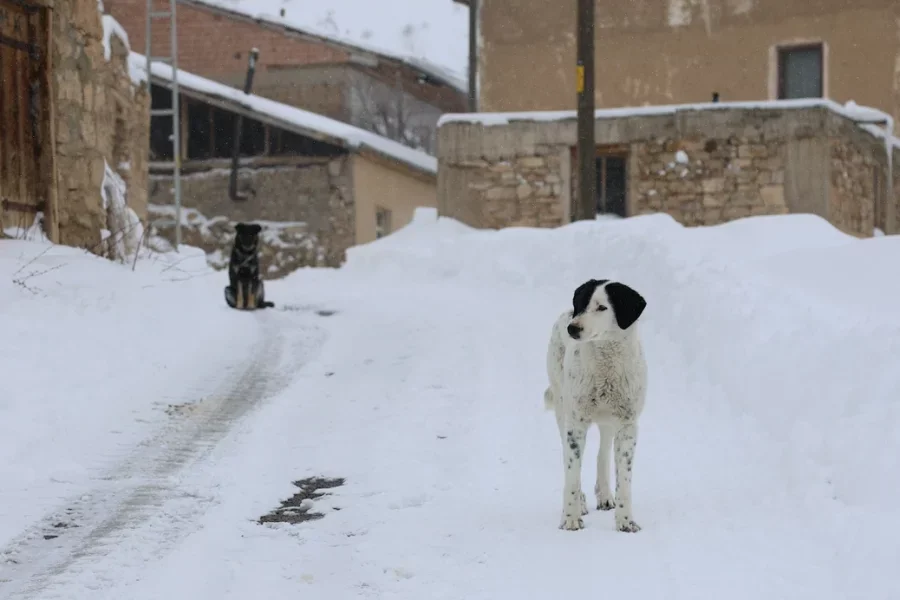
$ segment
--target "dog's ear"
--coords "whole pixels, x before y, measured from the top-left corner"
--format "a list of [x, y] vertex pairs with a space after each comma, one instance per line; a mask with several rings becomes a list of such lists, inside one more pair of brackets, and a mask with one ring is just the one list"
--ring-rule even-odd
[[234, 227], [236, 234], [241, 234], [246, 230], [247, 226], [246, 224], [242, 223], [237, 223]]
[[598, 286], [601, 286], [609, 280], [601, 280], [591, 279], [579, 286], [575, 291], [573, 295], [573, 316], [577, 316], [585, 312], [592, 296]]
[[260, 233], [262, 228], [261, 225], [255, 223], [253, 224], [248, 225], [248, 229], [251, 234], [257, 235]]
[[623, 283], [613, 282], [607, 285], [605, 289], [609, 300], [614, 311], [617, 323], [622, 330], [626, 330], [640, 317], [646, 306], [646, 300], [637, 292]]

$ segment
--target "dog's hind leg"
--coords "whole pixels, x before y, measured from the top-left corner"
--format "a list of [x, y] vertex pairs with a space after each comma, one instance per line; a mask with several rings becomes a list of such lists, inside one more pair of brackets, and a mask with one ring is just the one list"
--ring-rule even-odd
[[260, 281], [258, 285], [257, 294], [257, 308], [267, 308], [274, 307], [274, 303], [265, 300], [265, 293], [264, 282]]
[[616, 500], [615, 517], [617, 530], [624, 532], [635, 532], [640, 531], [640, 527], [634, 520], [632, 512], [632, 472], [637, 436], [637, 424], [628, 424], [621, 427], [615, 436], [616, 488]]
[[230, 308], [236, 308], [237, 304], [234, 288], [230, 286], [226, 286], [224, 289], [224, 295], [226, 303]]
[[585, 501], [581, 486], [581, 466], [587, 431], [587, 424], [570, 417], [567, 421], [565, 429], [564, 456], [565, 482], [563, 492], [563, 508], [560, 525], [561, 530], [579, 530], [584, 528], [582, 517], [584, 513]]
[[610, 488], [610, 468], [613, 442], [615, 434], [615, 428], [607, 426], [600, 426], [600, 444], [597, 459], [597, 477], [594, 489], [597, 503], [597, 509], [605, 511], [613, 509], [615, 504]]

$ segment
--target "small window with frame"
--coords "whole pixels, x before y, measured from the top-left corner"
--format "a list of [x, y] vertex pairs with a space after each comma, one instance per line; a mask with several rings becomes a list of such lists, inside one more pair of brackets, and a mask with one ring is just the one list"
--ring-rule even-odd
[[779, 47], [777, 51], [778, 61], [778, 99], [822, 98], [824, 94], [824, 49], [822, 43]]
[[376, 239], [379, 239], [391, 233], [391, 211], [381, 207], [376, 207], [375, 224], [375, 231]]

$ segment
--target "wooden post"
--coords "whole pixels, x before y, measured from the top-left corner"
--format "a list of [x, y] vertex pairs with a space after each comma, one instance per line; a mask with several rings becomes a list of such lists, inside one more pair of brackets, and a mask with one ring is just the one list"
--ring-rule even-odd
[[478, 13], [480, 0], [470, 0], [469, 5], [469, 19], [468, 74], [468, 108], [469, 112], [477, 112], [478, 108], [477, 95], [478, 58], [477, 53], [478, 27]]
[[595, 201], [596, 180], [595, 163], [595, 103], [594, 92], [595, 88], [594, 61], [594, 26], [595, 0], [578, 0], [577, 17], [577, 49], [576, 82], [578, 115], [577, 122], [577, 155], [579, 192], [575, 220], [595, 220], [597, 209]]
[[46, 5], [41, 11], [41, 20], [40, 33], [43, 43], [40, 66], [40, 85], [43, 117], [40, 126], [41, 151], [40, 162], [44, 183], [44, 232], [51, 243], [60, 243], [59, 214], [59, 177], [57, 165], [56, 126], [56, 108], [57, 104], [56, 89], [53, 83], [53, 9]]

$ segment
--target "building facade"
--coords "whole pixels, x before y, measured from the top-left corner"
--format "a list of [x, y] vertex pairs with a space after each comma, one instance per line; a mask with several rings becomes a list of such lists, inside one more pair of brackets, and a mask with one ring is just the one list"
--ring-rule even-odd
[[[878, 229], [887, 233], [896, 232], [900, 184], [900, 150], [892, 140], [889, 162], [884, 130], [873, 124], [887, 117], [879, 111], [847, 108], [828, 101], [784, 101], [761, 104], [719, 104], [658, 106], [641, 109], [598, 111], [595, 134], [598, 142], [595, 161], [598, 185], [598, 212], [622, 217], [659, 212], [667, 213], [686, 226], [713, 225], [741, 217], [802, 213], [819, 215], [847, 233], [868, 238]], [[577, 189], [575, 164], [576, 120], [574, 111], [558, 113], [514, 113], [446, 116], [439, 129], [438, 212], [478, 228], [500, 228], [512, 226], [553, 227], [571, 222]]]
[[[244, 87], [250, 48], [258, 48], [259, 56], [252, 91], [262, 96], [354, 125], [433, 153], [437, 121], [442, 113], [464, 111], [466, 104], [465, 83], [457, 81], [436, 69], [373, 52], [305, 31], [226, 9], [219, 4], [197, 0], [181, 0], [177, 7], [178, 67], [236, 88]], [[136, 51], [145, 52], [146, 0], [104, 0], [105, 10], [124, 26]], [[156, 19], [152, 27], [152, 49], [154, 56], [167, 56], [171, 53], [168, 19]], [[167, 10], [168, 3], [159, 3], [160, 10]]]
[[[604, 0], [596, 5], [596, 102], [598, 108], [707, 102], [716, 95], [723, 101], [754, 101], [786, 98], [821, 97], [875, 107], [900, 120], [900, 4], [894, 0]], [[576, 0], [492, 0], [478, 2], [478, 67], [479, 111], [569, 110], [575, 108]], [[469, 5], [472, 0], [452, 0]]]
[[[343, 263], [347, 248], [386, 236], [410, 222], [417, 207], [436, 207], [436, 158], [378, 135], [256, 95], [239, 92], [228, 86], [178, 70], [182, 134], [181, 169], [182, 230], [185, 243], [205, 250], [211, 266], [225, 268], [236, 222], [259, 222], [263, 227], [261, 267], [268, 278], [282, 276], [304, 266], [337, 267]], [[151, 140], [149, 212], [157, 221], [155, 232], [170, 240], [174, 239], [174, 185], [172, 174], [171, 116], [153, 116], [166, 121], [153, 129], [164, 133]], [[157, 105], [171, 107], [172, 68], [156, 63], [150, 82]], [[232, 174], [232, 154], [238, 144], [239, 168]], [[241, 137], [235, 138], [235, 120], [241, 117]], [[143, 65], [142, 56], [133, 60]]]
[[132, 78], [128, 65], [128, 41], [116, 32], [121, 30], [110, 17], [101, 17], [96, 0], [0, 0], [0, 205], [0, 229], [10, 236], [29, 229], [38, 218], [49, 240], [102, 253], [104, 229], [114, 236], [124, 234], [112, 226], [108, 206], [102, 196], [107, 167], [126, 184], [125, 200], [138, 219], [146, 215], [147, 166], [149, 117], [149, 95], [144, 85]]

